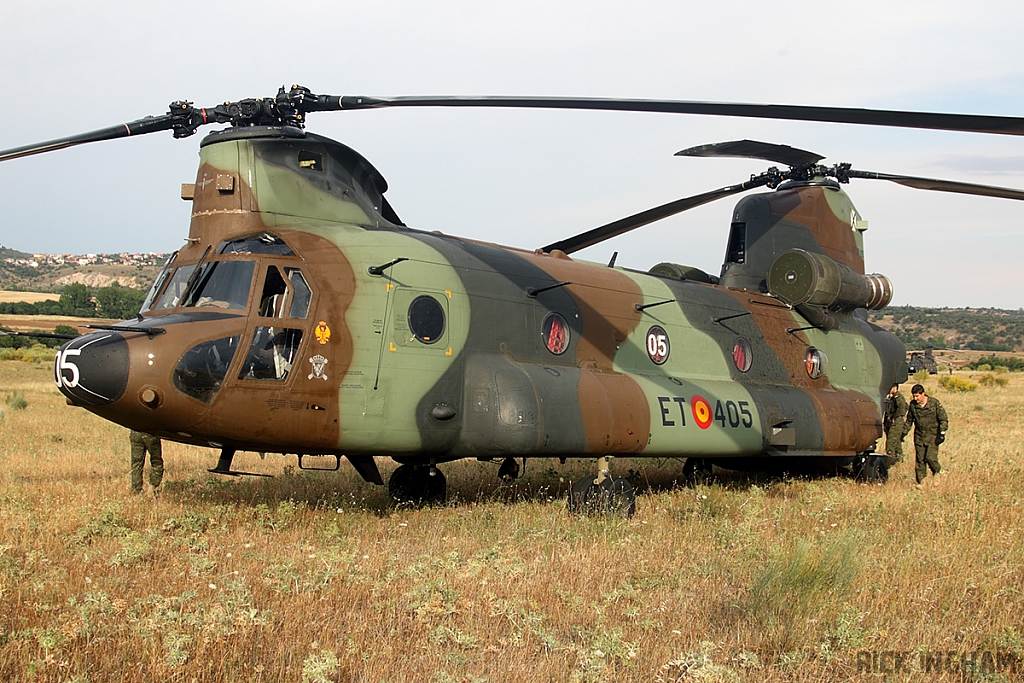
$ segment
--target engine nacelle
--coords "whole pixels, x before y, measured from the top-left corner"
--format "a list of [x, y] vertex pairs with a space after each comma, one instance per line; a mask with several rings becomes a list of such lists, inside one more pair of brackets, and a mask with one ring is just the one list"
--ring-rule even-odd
[[835, 310], [862, 308], [876, 310], [884, 308], [891, 300], [893, 292], [891, 283], [888, 278], [880, 274], [863, 275], [842, 264], [837, 263], [827, 256], [798, 249], [793, 249], [777, 257], [770, 268], [767, 281], [770, 292], [784, 302], [793, 306], [803, 305], [818, 306]]

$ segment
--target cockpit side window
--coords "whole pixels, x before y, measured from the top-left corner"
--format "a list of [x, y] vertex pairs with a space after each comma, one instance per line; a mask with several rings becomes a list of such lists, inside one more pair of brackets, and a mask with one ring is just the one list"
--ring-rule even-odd
[[247, 303], [255, 265], [253, 261], [232, 260], [207, 262], [202, 265], [193, 285], [187, 293], [183, 306], [190, 307], [202, 307], [211, 306], [236, 310], [245, 309]]
[[174, 386], [183, 393], [210, 405], [219, 391], [238, 346], [240, 335], [234, 336], [208, 341], [196, 345], [184, 354], [175, 368], [172, 378]]
[[140, 309], [140, 313], [144, 313], [149, 311], [153, 304], [162, 287], [173, 270], [172, 266], [177, 256], [177, 252], [174, 252], [168, 259], [163, 268], [155, 280]]
[[191, 276], [196, 267], [194, 263], [176, 269], [171, 277], [169, 282], [154, 308], [156, 310], [165, 310], [174, 308], [178, 306]]
[[239, 374], [239, 380], [271, 380], [282, 381], [287, 379], [297, 355], [302, 338], [302, 329], [282, 329], [269, 326], [260, 326], [255, 329], [249, 351]]
[[312, 296], [312, 292], [301, 271], [297, 268], [285, 268], [285, 272], [293, 290], [293, 297], [289, 313], [289, 317], [297, 319], [305, 319], [308, 314]]
[[284, 317], [287, 286], [277, 266], [271, 265], [267, 269], [260, 301], [259, 312], [260, 317], [282, 318]]

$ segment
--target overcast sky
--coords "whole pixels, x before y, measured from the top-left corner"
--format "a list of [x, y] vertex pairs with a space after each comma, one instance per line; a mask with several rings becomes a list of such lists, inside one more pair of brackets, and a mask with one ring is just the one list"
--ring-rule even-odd
[[[300, 83], [319, 93], [342, 95], [530, 95], [675, 99], [846, 106], [1015, 115], [1024, 114], [1024, 4], [1017, 2], [720, 3], [672, 1], [379, 2], [105, 2], [0, 2], [0, 150], [164, 113], [170, 101], [187, 98], [200, 106], [275, 93], [280, 84]], [[676, 158], [673, 152], [703, 143], [748, 138], [796, 146], [861, 169], [1024, 188], [1024, 138], [680, 115], [566, 111], [407, 109], [311, 114], [308, 129], [344, 142], [367, 156], [390, 182], [389, 201], [411, 227], [532, 248], [683, 196], [742, 181], [769, 165], [755, 160]], [[177, 141], [167, 131], [0, 163], [0, 245], [30, 252], [174, 251], [187, 235], [190, 206], [179, 198], [180, 183], [194, 181], [199, 136]], [[848, 190], [870, 227], [865, 236], [867, 269], [887, 274], [895, 284], [894, 304], [1024, 308], [1024, 202], [924, 192], [876, 181], [856, 181]], [[729, 198], [580, 252], [578, 257], [603, 262], [619, 250], [618, 265], [644, 269], [666, 259], [719, 273], [734, 200]]]

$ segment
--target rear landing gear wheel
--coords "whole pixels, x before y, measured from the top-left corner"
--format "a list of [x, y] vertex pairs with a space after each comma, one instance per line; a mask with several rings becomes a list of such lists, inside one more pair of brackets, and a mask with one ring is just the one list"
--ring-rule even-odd
[[886, 456], [874, 454], [865, 455], [856, 468], [855, 475], [858, 480], [866, 483], [883, 484], [887, 482], [888, 478], [888, 460]]
[[[498, 472], [498, 477], [506, 483], [510, 483], [516, 479], [518, 479], [521, 473], [521, 468], [515, 459], [511, 457], [508, 457], [503, 460]], [[525, 458], [524, 460], [524, 467], [525, 465]]]
[[443, 504], [446, 499], [446, 478], [440, 470], [423, 465], [403, 464], [394, 471], [389, 479], [388, 486], [389, 494], [398, 503], [407, 503], [417, 505], [428, 505]]
[[576, 481], [571, 488], [568, 500], [568, 511], [573, 514], [615, 514], [630, 518], [634, 515], [636, 507], [635, 491], [631, 483], [625, 478], [606, 476], [599, 485], [594, 476], [586, 476]]

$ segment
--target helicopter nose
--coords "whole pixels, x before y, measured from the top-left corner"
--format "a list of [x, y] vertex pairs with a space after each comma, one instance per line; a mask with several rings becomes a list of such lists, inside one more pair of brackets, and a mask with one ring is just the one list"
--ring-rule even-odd
[[112, 403], [121, 397], [127, 385], [129, 369], [129, 355], [128, 344], [119, 333], [103, 331], [84, 335], [69, 342], [60, 348], [55, 357], [55, 382], [62, 393], [75, 405], [98, 406]]

